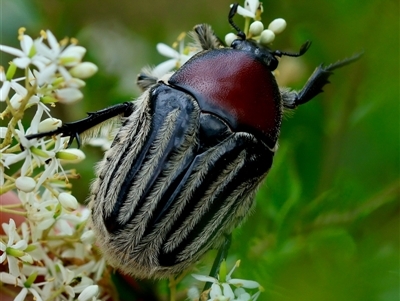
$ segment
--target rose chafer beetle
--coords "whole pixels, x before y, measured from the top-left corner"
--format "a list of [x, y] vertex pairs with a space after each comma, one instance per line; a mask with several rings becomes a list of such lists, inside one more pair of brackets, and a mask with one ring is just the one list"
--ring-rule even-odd
[[123, 272], [141, 278], [160, 278], [180, 273], [198, 261], [205, 252], [212, 248], [221, 249], [211, 272], [215, 274], [229, 247], [231, 232], [244, 220], [254, 205], [254, 195], [271, 167], [277, 144], [284, 109], [292, 109], [309, 101], [321, 92], [333, 70], [358, 60], [360, 54], [328, 66], [319, 65], [300, 92], [279, 88], [272, 72], [278, 67], [278, 56], [302, 56], [312, 44], [306, 41], [298, 53], [288, 53], [263, 47], [253, 40], [247, 38], [232, 20], [237, 10], [237, 3], [229, 12], [229, 22], [237, 32], [237, 37], [229, 47], [224, 47], [208, 25], [202, 24], [194, 27], [194, 37], [201, 51], [174, 73], [159, 79], [148, 73], [141, 73], [138, 78], [138, 85], [145, 91], [136, 101], [123, 103], [92, 113], [85, 119], [65, 124], [53, 131], [29, 136], [30, 139], [59, 134], [71, 137], [70, 143], [75, 139], [80, 143], [80, 134], [116, 116], [122, 116], [122, 124], [111, 146], [97, 168], [97, 178], [91, 187], [90, 206], [92, 210], [92, 223], [99, 245], [109, 262]]

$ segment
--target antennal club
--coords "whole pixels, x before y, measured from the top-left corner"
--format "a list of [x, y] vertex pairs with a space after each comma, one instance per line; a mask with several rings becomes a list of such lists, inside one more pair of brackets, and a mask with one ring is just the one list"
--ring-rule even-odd
[[228, 20], [230, 24], [237, 32], [237, 36], [242, 39], [245, 40], [246, 40], [246, 36], [244, 32], [233, 22], [233, 18], [235, 15], [237, 11], [238, 5], [240, 4], [236, 3], [232, 5], [230, 11], [229, 10]]

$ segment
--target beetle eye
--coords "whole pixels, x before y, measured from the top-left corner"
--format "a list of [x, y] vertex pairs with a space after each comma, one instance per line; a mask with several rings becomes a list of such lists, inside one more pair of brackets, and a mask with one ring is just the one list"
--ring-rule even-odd
[[239, 48], [239, 44], [240, 45], [242, 41], [238, 39], [234, 40], [231, 44], [231, 47], [235, 49]]
[[278, 60], [276, 57], [271, 56], [271, 58], [268, 63], [267, 61], [268, 68], [270, 71], [274, 71], [278, 66], [279, 61]]

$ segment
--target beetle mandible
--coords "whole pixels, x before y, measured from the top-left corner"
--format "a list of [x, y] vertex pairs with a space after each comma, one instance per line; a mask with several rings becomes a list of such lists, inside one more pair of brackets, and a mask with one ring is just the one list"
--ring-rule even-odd
[[292, 109], [307, 102], [321, 92], [333, 70], [355, 61], [360, 54], [328, 66], [319, 65], [300, 92], [279, 88], [272, 72], [278, 67], [278, 56], [302, 56], [312, 44], [306, 41], [298, 53], [288, 53], [263, 47], [253, 40], [247, 38], [232, 20], [238, 4], [232, 6], [228, 16], [229, 22], [237, 32], [237, 39], [228, 47], [223, 47], [209, 25], [197, 25], [194, 29], [194, 37], [201, 51], [174, 73], [160, 79], [156, 78], [149, 73], [141, 73], [138, 78], [138, 84], [144, 92], [136, 101], [123, 103], [92, 113], [86, 118], [76, 122], [66, 123], [54, 131], [29, 136], [30, 139], [59, 134], [70, 137], [70, 144], [75, 138], [80, 144], [79, 135], [85, 131], [114, 117], [123, 115], [123, 122], [111, 146], [97, 167], [97, 178], [91, 187], [90, 206], [92, 210], [92, 225], [97, 237], [99, 245], [110, 264], [118, 268], [123, 272], [141, 278], [160, 278], [180, 273], [198, 261], [205, 252], [212, 248], [220, 248], [220, 254], [216, 261], [216, 267], [226, 254], [231, 233], [246, 217], [254, 205], [254, 194], [270, 169], [277, 144], [284, 109]]

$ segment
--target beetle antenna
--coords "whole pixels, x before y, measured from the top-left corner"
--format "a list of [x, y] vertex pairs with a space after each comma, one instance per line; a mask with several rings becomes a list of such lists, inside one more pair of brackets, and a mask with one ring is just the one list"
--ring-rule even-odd
[[276, 56], [280, 57], [284, 55], [285, 56], [297, 57], [301, 56], [309, 49], [311, 45], [311, 41], [307, 41], [300, 47], [300, 51], [297, 53], [283, 52], [279, 50], [277, 50], [272, 53], [275, 57]]
[[232, 5], [230, 11], [229, 10], [228, 20], [230, 24], [237, 32], [237, 36], [243, 40], [246, 40], [246, 36], [244, 32], [233, 22], [233, 18], [235, 15], [237, 11], [238, 5], [240, 4], [236, 3]]

